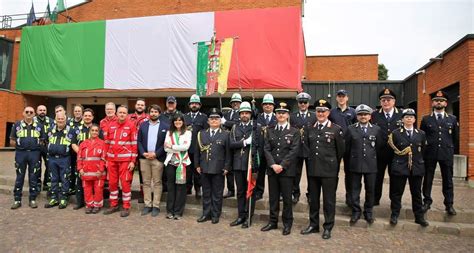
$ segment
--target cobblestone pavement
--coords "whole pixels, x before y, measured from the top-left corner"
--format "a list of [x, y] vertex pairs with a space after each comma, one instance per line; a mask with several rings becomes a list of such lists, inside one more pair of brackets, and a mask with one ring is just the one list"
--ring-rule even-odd
[[185, 214], [184, 219], [177, 221], [166, 219], [162, 213], [158, 217], [142, 216], [134, 210], [129, 218], [120, 218], [118, 213], [106, 217], [101, 213], [94, 215], [85, 215], [82, 209], [74, 212], [71, 206], [64, 210], [43, 208], [43, 200], [38, 209], [32, 209], [25, 205], [17, 210], [10, 210], [11, 197], [0, 193], [0, 225], [2, 232], [0, 239], [0, 252], [112, 252], [121, 251], [125, 252], [140, 251], [150, 252], [155, 251], [232, 252], [236, 251], [279, 252], [354, 252], [389, 252], [393, 251], [410, 252], [430, 251], [435, 252], [471, 252], [474, 247], [474, 240], [465, 237], [401, 231], [374, 231], [351, 227], [334, 227], [332, 240], [322, 240], [319, 234], [303, 236], [298, 233], [300, 228], [296, 224], [291, 235], [285, 237], [281, 235], [281, 229], [268, 232], [260, 232], [261, 222], [256, 223], [249, 229], [233, 228], [229, 227], [230, 219], [221, 219], [220, 223], [214, 225], [210, 223], [198, 224], [194, 216]]

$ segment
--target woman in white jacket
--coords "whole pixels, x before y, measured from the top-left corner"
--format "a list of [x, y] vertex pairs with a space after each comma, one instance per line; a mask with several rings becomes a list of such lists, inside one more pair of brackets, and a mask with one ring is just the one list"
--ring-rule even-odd
[[164, 163], [166, 167], [167, 185], [168, 192], [167, 197], [167, 218], [177, 220], [181, 219], [184, 211], [186, 195], [186, 168], [191, 162], [187, 152], [190, 147], [192, 135], [191, 131], [186, 130], [186, 126], [184, 120], [184, 114], [178, 113], [172, 117], [169, 131], [167, 132], [164, 144], [164, 148], [167, 153], [166, 159]]

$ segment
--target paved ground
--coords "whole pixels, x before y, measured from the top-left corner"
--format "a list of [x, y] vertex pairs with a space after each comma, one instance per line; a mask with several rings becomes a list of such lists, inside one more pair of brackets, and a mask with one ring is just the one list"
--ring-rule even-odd
[[150, 216], [141, 217], [138, 212], [133, 212], [130, 217], [123, 219], [117, 215], [105, 216], [101, 214], [87, 215], [80, 211], [74, 211], [70, 206], [66, 210], [23, 207], [17, 210], [10, 210], [9, 206], [11, 202], [10, 196], [0, 195], [0, 224], [3, 232], [0, 238], [0, 252], [53, 252], [64, 251], [113, 252], [118, 250], [123, 251], [191, 251], [196, 252], [251, 251], [313, 252], [318, 251], [340, 252], [345, 251], [373, 252], [380, 251], [399, 251], [472, 252], [474, 245], [474, 239], [463, 237], [412, 232], [382, 231], [372, 231], [360, 228], [336, 227], [333, 232], [333, 239], [326, 241], [322, 240], [319, 234], [304, 236], [297, 234], [299, 228], [294, 227], [292, 235], [285, 237], [281, 235], [281, 230], [276, 230], [264, 233], [259, 230], [263, 223], [257, 223], [249, 229], [231, 228], [227, 225], [232, 221], [224, 218], [220, 223], [215, 225], [209, 223], [199, 224], [195, 221], [196, 217], [185, 216], [183, 220], [176, 221], [168, 220], [161, 214], [155, 218]]

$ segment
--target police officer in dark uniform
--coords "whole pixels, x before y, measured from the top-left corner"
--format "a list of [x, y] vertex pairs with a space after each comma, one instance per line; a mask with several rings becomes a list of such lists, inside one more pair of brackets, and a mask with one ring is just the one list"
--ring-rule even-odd
[[[273, 111], [274, 109], [274, 97], [270, 94], [265, 94], [262, 101], [262, 106], [263, 112], [257, 116], [257, 123], [262, 126], [262, 135], [265, 135], [266, 129], [275, 127], [276, 123], [276, 116]], [[260, 159], [260, 163], [259, 168], [257, 181], [255, 191], [255, 199], [257, 200], [262, 199], [264, 191], [265, 185], [265, 174], [268, 166], [266, 159]], [[264, 157], [263, 152], [258, 156]]]
[[[71, 144], [75, 141], [75, 130], [65, 123], [67, 119], [64, 112], [60, 112], [56, 114], [55, 122], [56, 120], [56, 125], [48, 130], [48, 160], [51, 177], [51, 189], [49, 193], [51, 198], [48, 203], [45, 204], [45, 208], [50, 208], [59, 205], [60, 210], [66, 208], [68, 204], [69, 181], [68, 179], [71, 172], [70, 155]], [[61, 182], [61, 191], [59, 188], [59, 182]]]
[[15, 158], [16, 176], [14, 192], [14, 202], [10, 209], [16, 209], [21, 207], [21, 201], [24, 181], [27, 170], [28, 170], [29, 185], [29, 206], [32, 208], [37, 208], [36, 197], [40, 191], [37, 187], [37, 171], [40, 170], [40, 158], [41, 147], [44, 143], [45, 137], [46, 137], [43, 126], [39, 122], [32, 120], [35, 114], [33, 106], [26, 106], [23, 111], [23, 120], [17, 122], [13, 125], [10, 138], [12, 146], [16, 146]]
[[184, 118], [188, 129], [192, 131], [192, 138], [191, 145], [188, 151], [189, 156], [192, 160], [191, 164], [187, 168], [187, 183], [186, 181], [187, 189], [187, 194], [191, 194], [192, 189], [194, 184], [195, 194], [196, 198], [201, 198], [201, 190], [200, 173], [197, 172], [195, 164], [199, 163], [195, 159], [195, 155], [199, 150], [197, 143], [197, 136], [200, 131], [209, 127], [208, 120], [208, 116], [200, 111], [201, 105], [200, 97], [194, 93], [190, 98], [188, 105], [191, 111], [185, 114]]
[[[222, 124], [224, 129], [229, 131], [230, 130], [231, 130], [234, 125], [239, 124], [240, 121], [239, 110], [242, 100], [241, 95], [238, 93], [234, 93], [231, 98], [230, 104], [231, 106], [231, 110], [223, 114]], [[235, 188], [234, 181], [235, 183], [234, 175], [232, 171], [231, 171], [226, 175], [227, 187], [227, 193], [224, 194], [224, 198], [234, 197], [235, 193]]]
[[201, 223], [211, 219], [213, 224], [218, 224], [222, 209], [224, 182], [224, 177], [231, 169], [231, 157], [229, 133], [221, 128], [221, 121], [222, 113], [216, 108], [212, 108], [210, 112], [208, 122], [209, 128], [199, 131], [197, 138], [198, 149], [195, 153], [196, 169], [201, 176], [203, 205], [203, 211], [202, 216], [196, 221]]
[[[343, 89], [336, 91], [336, 96], [337, 106], [330, 110], [329, 120], [334, 123], [340, 126], [343, 132], [345, 133], [348, 127], [353, 124], [357, 122], [356, 116], [355, 109], [348, 105], [349, 96], [347, 91]], [[347, 206], [351, 207], [351, 199], [352, 199], [350, 191], [351, 187], [350, 169], [349, 171], [350, 166], [349, 161], [351, 157], [345, 156], [343, 157], [344, 163], [344, 179], [346, 195], [346, 199], [345, 202]]]
[[264, 152], [268, 167], [267, 171], [268, 177], [270, 205], [270, 219], [268, 224], [260, 229], [263, 231], [269, 231], [277, 228], [280, 205], [279, 200], [281, 195], [283, 198], [283, 206], [282, 219], [284, 227], [282, 235], [290, 235], [293, 221], [292, 200], [292, 193], [294, 177], [296, 176], [296, 170], [295, 163], [301, 142], [299, 130], [290, 126], [288, 121], [289, 117], [289, 110], [283, 101], [275, 111], [277, 115], [277, 123], [275, 127], [271, 128], [267, 128], [264, 138], [265, 139]]
[[[298, 112], [291, 114], [290, 119], [291, 126], [296, 128], [300, 130], [300, 135], [303, 144], [304, 136], [304, 127], [314, 125], [316, 121], [316, 113], [308, 111], [309, 104], [309, 100], [311, 100], [311, 97], [308, 93], [302, 92], [295, 97], [298, 102]], [[296, 167], [297, 173], [295, 177], [295, 181], [293, 183], [293, 192], [292, 194], [293, 198], [292, 200], [295, 205], [299, 201], [300, 193], [300, 183], [303, 165], [303, 163], [308, 164], [308, 149], [304, 144], [300, 149], [296, 162]]]
[[379, 126], [382, 131], [382, 139], [384, 144], [377, 151], [377, 172], [375, 186], [375, 190], [374, 205], [379, 205], [382, 195], [382, 191], [386, 168], [388, 167], [388, 172], [390, 177], [391, 166], [391, 162], [393, 158], [393, 150], [388, 145], [388, 135], [394, 130], [402, 126], [401, 120], [402, 112], [395, 107], [396, 99], [396, 94], [391, 90], [386, 88], [379, 93], [381, 109], [373, 112], [371, 118], [372, 124]]
[[[41, 145], [41, 152], [40, 167], [36, 175], [37, 176], [38, 192], [41, 191], [41, 184], [43, 184], [43, 190], [48, 191], [50, 187], [50, 184], [51, 180], [49, 176], [49, 172], [47, 162], [47, 148], [45, 145]], [[42, 125], [45, 133], [47, 132], [54, 122], [54, 120], [47, 116], [47, 107], [44, 105], [39, 105], [36, 110], [36, 116], [34, 117], [34, 121], [35, 121]], [[42, 169], [42, 162], [44, 162], [45, 168], [44, 174], [44, 178], [43, 182], [41, 179]]]
[[307, 168], [309, 192], [310, 202], [309, 200], [310, 210], [309, 215], [310, 223], [308, 227], [300, 232], [303, 235], [319, 232], [319, 214], [321, 190], [323, 195], [323, 206], [325, 221], [323, 225], [324, 230], [322, 238], [328, 240], [331, 236], [331, 231], [334, 225], [335, 215], [336, 195], [340, 162], [344, 154], [344, 139], [342, 129], [338, 125], [331, 122], [328, 118], [330, 113], [331, 105], [324, 99], [318, 99], [315, 104], [317, 123], [310, 126], [305, 126], [304, 131], [304, 144], [308, 149], [308, 163]]
[[444, 197], [444, 204], [448, 215], [457, 215], [453, 205], [454, 198], [453, 173], [454, 149], [458, 144], [458, 139], [459, 125], [455, 116], [444, 112], [447, 106], [448, 96], [444, 91], [439, 91], [431, 95], [433, 111], [430, 115], [424, 116], [422, 120], [420, 129], [426, 132], [427, 144], [426, 151], [424, 157], [426, 170], [423, 183], [424, 209], [425, 211], [429, 210], [433, 201], [431, 197], [432, 184], [435, 172], [436, 164], [439, 163], [441, 169], [442, 181], [442, 189]]
[[364, 103], [356, 107], [356, 111], [358, 123], [349, 126], [345, 134], [346, 150], [346, 156], [350, 156], [350, 172], [351, 176], [352, 212], [350, 223], [355, 224], [360, 218], [362, 210], [360, 204], [361, 180], [364, 179], [365, 194], [364, 213], [365, 220], [371, 225], [374, 221], [373, 213], [374, 199], [374, 193], [377, 171], [377, 161], [379, 153], [376, 151], [385, 145], [382, 130], [376, 125], [369, 124], [370, 119], [373, 112], [371, 108]]
[[249, 159], [251, 159], [251, 172], [253, 178], [257, 178], [258, 169], [256, 156], [258, 156], [258, 149], [263, 148], [259, 146], [263, 137], [261, 134], [261, 128], [256, 122], [251, 120], [252, 114], [250, 103], [244, 101], [240, 106], [239, 112], [240, 116], [240, 123], [233, 126], [230, 132], [230, 146], [233, 156], [232, 169], [235, 177], [237, 188], [238, 218], [229, 225], [232, 226], [236, 226], [242, 224], [242, 228], [248, 228], [249, 224], [248, 219], [252, 219], [249, 216], [249, 203], [254, 210], [255, 204], [255, 198], [253, 198], [250, 204], [247, 197], [248, 179]]
[[394, 158], [392, 162], [392, 172], [390, 178], [390, 187], [391, 213], [390, 224], [396, 225], [400, 211], [402, 206], [401, 201], [407, 180], [409, 181], [412, 203], [412, 208], [415, 218], [415, 223], [419, 224], [423, 227], [430, 225], [424, 218], [424, 212], [422, 206], [423, 205], [421, 192], [422, 184], [422, 179], [425, 173], [423, 154], [426, 142], [425, 133], [421, 130], [415, 129], [414, 123], [416, 122], [416, 112], [412, 109], [403, 109], [402, 127], [393, 131], [389, 136], [388, 142], [394, 151]]

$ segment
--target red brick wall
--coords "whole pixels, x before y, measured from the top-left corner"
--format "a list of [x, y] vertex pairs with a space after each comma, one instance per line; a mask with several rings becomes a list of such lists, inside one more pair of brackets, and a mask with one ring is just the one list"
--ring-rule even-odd
[[[423, 115], [431, 113], [431, 105], [430, 94], [451, 85], [459, 82], [460, 92], [460, 118], [458, 119], [460, 124], [460, 154], [470, 157], [474, 157], [474, 146], [469, 144], [474, 143], [474, 50], [474, 40], [468, 40], [451, 51], [444, 56], [442, 61], [435, 62], [425, 69], [425, 74], [418, 74], [418, 114]], [[474, 180], [474, 159], [468, 159], [468, 176], [470, 180]], [[426, 88], [426, 93], [422, 91], [423, 78], [425, 78]]]
[[6, 136], [7, 126], [7, 122], [14, 122], [22, 118], [22, 110], [25, 105], [25, 101], [22, 95], [5, 91], [0, 91], [0, 147], [4, 147], [5, 139], [9, 137]]
[[378, 55], [374, 54], [375, 55], [354, 55], [332, 56], [308, 56], [306, 59], [306, 80], [315, 81], [371, 81], [378, 80]]

